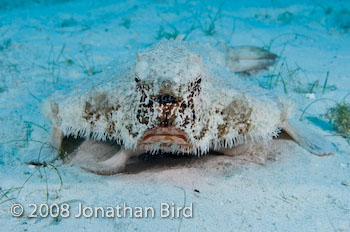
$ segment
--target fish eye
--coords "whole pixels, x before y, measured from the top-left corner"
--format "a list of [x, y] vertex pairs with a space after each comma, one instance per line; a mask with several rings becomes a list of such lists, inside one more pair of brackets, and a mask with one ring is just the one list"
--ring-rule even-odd
[[138, 83], [142, 80], [137, 76], [135, 76], [135, 82]]

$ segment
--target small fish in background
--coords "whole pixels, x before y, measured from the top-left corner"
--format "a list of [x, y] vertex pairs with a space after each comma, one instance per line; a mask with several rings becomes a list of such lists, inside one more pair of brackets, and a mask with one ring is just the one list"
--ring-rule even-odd
[[267, 50], [262, 48], [251, 46], [242, 46], [230, 47], [224, 44], [226, 52], [226, 65], [230, 70], [232, 72], [242, 75], [251, 75], [265, 69], [275, 64], [277, 56], [278, 55], [274, 54]]

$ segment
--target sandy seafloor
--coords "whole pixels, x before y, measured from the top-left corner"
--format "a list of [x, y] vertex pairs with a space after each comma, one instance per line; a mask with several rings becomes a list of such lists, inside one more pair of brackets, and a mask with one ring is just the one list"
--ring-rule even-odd
[[[50, 166], [38, 168], [23, 163], [37, 158], [43, 143], [47, 141], [50, 124], [40, 112], [41, 102], [53, 92], [82, 81], [99, 77], [94, 74], [124, 59], [138, 50], [157, 42], [160, 37], [169, 36], [176, 31], [180, 34], [187, 34], [186, 40], [215, 45], [220, 41], [231, 45], [253, 45], [268, 48], [280, 56], [278, 64], [274, 68], [249, 78], [259, 85], [295, 101], [297, 105], [295, 119], [299, 118], [303, 109], [314, 100], [324, 98], [340, 101], [350, 92], [350, 3], [345, 1], [258, 1], [224, 2], [223, 6], [216, 2], [182, 1], [8, 1], [1, 0], [0, 6], [0, 231], [350, 231], [350, 147], [345, 138], [338, 135], [324, 116], [328, 108], [334, 105], [333, 101], [325, 100], [317, 102], [306, 111], [302, 122], [305, 130], [313, 130], [324, 136], [337, 146], [338, 152], [335, 156], [319, 157], [312, 155], [291, 141], [277, 140], [270, 144], [271, 150], [264, 162], [258, 157], [229, 157], [214, 155], [202, 157], [146, 157], [127, 167], [126, 173], [110, 176], [99, 176], [57, 161]], [[134, 218], [28, 218], [30, 203], [42, 204], [47, 202], [52, 204], [70, 203], [73, 212], [80, 202], [87, 206], [114, 206], [125, 202], [131, 206], [154, 206], [158, 214], [153, 218], [140, 219]], [[158, 209], [161, 202], [174, 203], [178, 206], [193, 204], [194, 212], [193, 218], [160, 218]], [[13, 203], [22, 203], [26, 209], [24, 217], [12, 218], [9, 210]], [[40, 161], [50, 160], [50, 153], [43, 150]], [[63, 181], [61, 189], [58, 176], [53, 166], [57, 168]], [[215, 30], [210, 30], [210, 18], [215, 21]], [[329, 73], [326, 89], [323, 88], [327, 72]], [[269, 85], [269, 75], [273, 79]]]

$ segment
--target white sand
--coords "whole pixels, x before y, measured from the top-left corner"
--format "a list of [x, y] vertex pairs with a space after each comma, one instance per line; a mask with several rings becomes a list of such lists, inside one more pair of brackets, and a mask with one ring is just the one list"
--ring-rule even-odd
[[[341, 8], [350, 9], [349, 3], [340, 1], [335, 3], [327, 1], [305, 3], [301, 1], [273, 1], [273, 5], [252, 1], [240, 4], [227, 2], [224, 6], [215, 27], [216, 33], [210, 36], [204, 34], [198, 22], [205, 28], [208, 21], [208, 11], [214, 18], [218, 4], [211, 3], [206, 5], [198, 2], [178, 3], [170, 1], [135, 1], [116, 3], [112, 1], [91, 2], [81, 1], [45, 5], [29, 3], [22, 7], [0, 12], [0, 188], [12, 200], [0, 196], [0, 231], [184, 231], [350, 231], [350, 147], [344, 138], [336, 136], [330, 125], [321, 117], [333, 103], [329, 101], [320, 101], [309, 108], [303, 121], [306, 129], [312, 129], [325, 136], [338, 147], [338, 155], [321, 158], [310, 154], [291, 141], [277, 140], [271, 144], [271, 152], [263, 163], [258, 157], [230, 157], [209, 155], [204, 157], [166, 157], [140, 160], [128, 166], [127, 173], [107, 177], [94, 175], [78, 168], [55, 162], [64, 182], [61, 191], [59, 178], [53, 168], [47, 167], [48, 182], [41, 167], [42, 179], [35, 167], [26, 165], [23, 161], [36, 159], [42, 145], [39, 141], [47, 141], [49, 122], [40, 112], [40, 101], [56, 90], [67, 88], [75, 83], [94, 76], [83, 71], [98, 71], [136, 51], [157, 41], [156, 37], [161, 25], [168, 32], [173, 32], [169, 24], [174, 26], [182, 33], [186, 33], [194, 22], [197, 28], [187, 36], [188, 40], [214, 44], [223, 40], [233, 45], [245, 45], [267, 46], [272, 41], [271, 50], [282, 57], [275, 73], [281, 72], [290, 98], [297, 102], [296, 118], [300, 117], [302, 110], [315, 99], [328, 98], [339, 102], [350, 90], [349, 66], [350, 60], [350, 42], [349, 33], [344, 32], [344, 25], [350, 25], [350, 13], [341, 13]], [[153, 206], [159, 214], [160, 202], [174, 203], [178, 206], [193, 204], [194, 212], [193, 218], [164, 219], [157, 215], [154, 219], [118, 218], [65, 218], [57, 220], [50, 218], [14, 218], [10, 214], [11, 201], [23, 204], [28, 216], [30, 203], [42, 204], [46, 202], [47, 188], [49, 193], [48, 204], [68, 202], [75, 213], [79, 202], [92, 206], [115, 206], [124, 202], [131, 206]], [[273, 73], [273, 69], [252, 78], [262, 85], [267, 83], [266, 75]], [[271, 90], [285, 95], [281, 78]], [[314, 94], [301, 93], [300, 89], [306, 89], [318, 80], [319, 84], [314, 89]], [[330, 72], [327, 87], [335, 86], [336, 90], [328, 89], [322, 93], [326, 72]], [[18, 187], [22, 186], [31, 173], [35, 173], [24, 186], [17, 200]], [[51, 154], [45, 150], [40, 158], [48, 160]], [[203, 12], [195, 21], [195, 11]], [[21, 1], [13, 1], [11, 6], [20, 5]], [[327, 7], [333, 10], [328, 14]]]

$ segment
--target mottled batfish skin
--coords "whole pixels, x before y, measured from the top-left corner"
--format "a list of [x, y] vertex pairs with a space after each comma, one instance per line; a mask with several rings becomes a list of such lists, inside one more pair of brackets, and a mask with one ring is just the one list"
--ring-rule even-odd
[[[137, 154], [144, 152], [168, 152], [177, 153], [204, 154], [212, 150], [219, 150], [223, 148], [232, 148], [243, 143], [256, 142], [266, 142], [277, 136], [281, 129], [286, 127], [288, 118], [291, 117], [291, 108], [289, 103], [282, 104], [280, 100], [235, 74], [235, 70], [239, 72], [265, 68], [274, 63], [276, 56], [265, 50], [254, 47], [242, 47], [238, 49], [240, 58], [234, 54], [235, 49], [231, 50], [227, 47], [223, 49], [177, 40], [164, 40], [138, 53], [127, 66], [116, 71], [107, 72], [95, 77], [97, 81], [84, 83], [75, 87], [71, 90], [54, 94], [44, 105], [44, 111], [53, 124], [53, 143], [59, 148], [63, 138], [69, 136], [86, 138], [96, 142], [110, 140], [122, 146], [120, 153], [126, 151]], [[244, 55], [248, 53], [251, 64], [244, 63]]]

